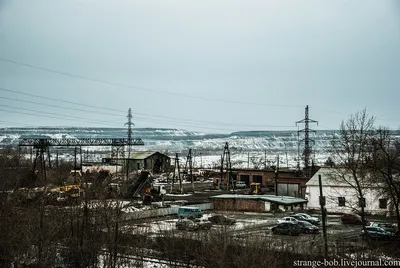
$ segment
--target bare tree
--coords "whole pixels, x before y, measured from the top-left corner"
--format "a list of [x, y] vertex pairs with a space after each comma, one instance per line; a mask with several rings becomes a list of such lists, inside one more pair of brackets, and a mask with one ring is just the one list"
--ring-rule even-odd
[[338, 135], [334, 136], [331, 142], [331, 148], [332, 152], [331, 159], [337, 164], [337, 168], [331, 169], [331, 179], [341, 184], [348, 185], [356, 193], [358, 200], [358, 205], [363, 223], [363, 228], [365, 228], [365, 191], [371, 184], [370, 175], [367, 162], [371, 157], [371, 140], [374, 134], [374, 117], [368, 115], [365, 109], [351, 116], [346, 122], [342, 121]]
[[392, 131], [381, 127], [377, 131], [372, 143], [374, 149], [373, 158], [371, 162], [371, 166], [375, 174], [374, 178], [377, 184], [382, 185], [382, 193], [390, 197], [391, 204], [395, 211], [398, 225], [400, 229], [400, 208], [399, 210], [400, 201], [400, 139], [393, 136]]

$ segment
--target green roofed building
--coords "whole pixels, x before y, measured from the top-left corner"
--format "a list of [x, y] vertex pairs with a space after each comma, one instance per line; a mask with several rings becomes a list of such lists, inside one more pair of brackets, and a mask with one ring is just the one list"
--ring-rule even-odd
[[308, 201], [306, 199], [288, 196], [262, 195], [255, 195], [233, 194], [224, 194], [211, 197], [210, 198], [212, 201], [215, 210], [230, 211], [241, 211], [262, 212], [275, 211], [277, 210], [286, 211], [303, 210]]

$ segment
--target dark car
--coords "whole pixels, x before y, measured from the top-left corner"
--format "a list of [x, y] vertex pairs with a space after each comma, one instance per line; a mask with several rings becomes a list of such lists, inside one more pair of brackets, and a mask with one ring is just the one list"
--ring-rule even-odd
[[342, 223], [349, 224], [362, 224], [362, 220], [361, 216], [360, 216], [356, 214], [343, 214], [340, 218], [342, 222]]
[[361, 230], [361, 235], [363, 238], [367, 238], [368, 237], [372, 239], [383, 240], [390, 240], [392, 236], [392, 233], [387, 231], [380, 227], [368, 226], [366, 228]]
[[180, 219], [177, 223], [176, 221], [176, 226], [178, 230], [187, 230], [192, 231], [197, 230], [199, 229], [199, 225], [193, 221], [189, 219]]
[[307, 221], [298, 221], [298, 223], [297, 223], [301, 229], [303, 233], [317, 233], [319, 232], [319, 228], [316, 226]]
[[394, 234], [397, 232], [397, 226], [391, 223], [380, 221], [376, 221], [374, 222], [370, 222], [368, 226], [379, 227], [385, 230], [386, 231], [390, 232]]
[[272, 227], [272, 229], [271, 229], [273, 234], [281, 234], [294, 235], [298, 235], [303, 232], [302, 231], [301, 227], [296, 223], [285, 222], [281, 223], [276, 226]]
[[214, 224], [219, 225], [232, 225], [236, 223], [236, 220], [225, 216], [223, 215], [215, 215], [208, 218], [208, 220]]

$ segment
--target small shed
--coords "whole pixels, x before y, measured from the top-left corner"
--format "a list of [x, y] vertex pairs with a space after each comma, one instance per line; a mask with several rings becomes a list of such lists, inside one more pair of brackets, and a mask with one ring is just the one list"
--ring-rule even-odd
[[302, 210], [308, 201], [306, 199], [289, 196], [258, 195], [229, 194], [221, 195], [210, 197], [214, 206], [214, 210], [231, 211], [240, 211], [261, 212], [278, 211], [276, 210], [287, 211]]
[[142, 152], [134, 152], [129, 155], [126, 153], [124, 157], [120, 157], [116, 159], [109, 157], [103, 159], [103, 163], [115, 164], [124, 165], [129, 165], [129, 170], [149, 170], [155, 173], [158, 173], [166, 171], [170, 168], [170, 157], [164, 154], [157, 152], [144, 151]]
[[134, 153], [131, 153], [129, 158], [125, 158], [125, 159], [129, 165], [130, 168], [134, 170], [139, 170], [141, 169], [150, 170], [156, 173], [167, 171], [170, 166], [170, 159], [171, 158], [166, 155], [159, 152], [138, 152]]

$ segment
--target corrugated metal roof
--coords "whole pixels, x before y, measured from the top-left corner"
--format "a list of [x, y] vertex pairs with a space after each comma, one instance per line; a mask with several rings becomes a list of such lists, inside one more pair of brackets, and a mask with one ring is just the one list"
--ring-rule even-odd
[[[168, 156], [158, 152], [142, 151], [144, 152], [138, 152], [130, 153], [129, 159], [138, 160], [143, 160], [153, 155], [154, 154], [158, 153], [164, 156], [169, 158]], [[129, 154], [125, 153], [125, 158], [128, 159], [128, 155]]]
[[268, 201], [274, 203], [290, 205], [291, 204], [297, 204], [309, 202], [305, 199], [288, 196], [283, 196], [263, 195], [252, 195], [232, 194], [224, 194], [222, 195], [221, 195], [210, 197], [212, 199], [238, 199], [257, 200]]
[[[151, 156], [156, 153], [158, 152], [137, 152], [135, 153], [131, 153], [129, 157], [129, 159], [142, 160], [147, 158]], [[126, 158], [128, 158], [128, 154], [126, 154]]]

